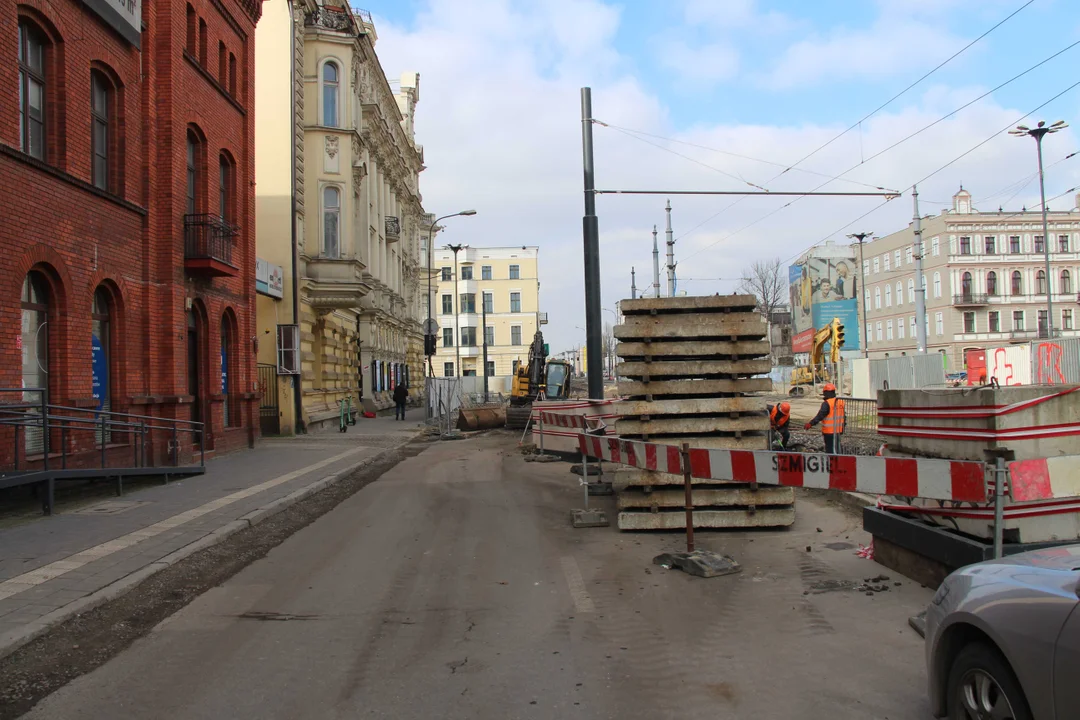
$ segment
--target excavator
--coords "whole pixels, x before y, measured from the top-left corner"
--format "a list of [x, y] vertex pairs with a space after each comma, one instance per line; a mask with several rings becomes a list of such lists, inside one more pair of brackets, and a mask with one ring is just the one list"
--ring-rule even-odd
[[561, 400], [569, 397], [572, 372], [570, 364], [559, 360], [547, 360], [543, 335], [538, 329], [530, 346], [528, 364], [519, 367], [512, 380], [510, 399], [506, 411], [506, 427], [520, 429], [526, 427], [532, 414], [533, 403], [543, 392], [543, 400]]
[[831, 342], [829, 358], [834, 368], [840, 361], [840, 350], [844, 344], [844, 328], [839, 319], [834, 317], [832, 321], [815, 332], [809, 356], [809, 366], [793, 368], [789, 396], [806, 396], [808, 386], [831, 381], [830, 372], [825, 362], [824, 345]]

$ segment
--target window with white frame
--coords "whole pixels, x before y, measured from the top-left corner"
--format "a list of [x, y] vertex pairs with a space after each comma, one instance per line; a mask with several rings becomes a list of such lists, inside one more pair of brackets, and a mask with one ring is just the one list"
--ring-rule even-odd
[[933, 292], [935, 298], [941, 298], [941, 277], [939, 272], [935, 272], [933, 276]]
[[871, 299], [870, 291], [868, 289], [864, 291], [864, 310], [870, 307]]
[[964, 333], [976, 333], [976, 313], [972, 311], [968, 311], [963, 313]]
[[894, 253], [894, 258], [895, 266], [898, 270], [901, 266], [901, 250], [897, 249]]
[[522, 345], [522, 329], [520, 325], [512, 325], [511, 328], [511, 345], [516, 346]]
[[972, 254], [971, 240], [971, 236], [963, 236], [959, 238], [960, 242], [960, 254], [964, 255], [968, 255]]
[[893, 319], [888, 319], [886, 322], [886, 338], [889, 342], [893, 340]]
[[882, 322], [876, 322], [876, 340], [880, 343], [883, 339], [883, 329]]
[[888, 283], [885, 287], [885, 307], [892, 307], [892, 287]]
[[943, 313], [938, 311], [935, 315], [935, 331], [937, 336], [941, 336], [944, 334], [944, 330]]
[[1021, 331], [1025, 330], [1025, 314], [1023, 310], [1013, 311], [1013, 331]]
[[1059, 252], [1069, 252], [1069, 236], [1065, 234], [1058, 236], [1059, 246]]
[[882, 306], [881, 301], [881, 288], [875, 288], [874, 292], [875, 300], [875, 309], [880, 310]]
[[340, 71], [337, 64], [333, 61], [324, 63], [322, 75], [323, 107], [323, 125], [330, 127], [340, 127], [339, 108]]
[[863, 263], [863, 274], [866, 275], [870, 273], [870, 261], [868, 260], [864, 260]]
[[985, 254], [992, 255], [996, 254], [996, 236], [985, 236], [984, 240], [984, 244]]
[[914, 315], [911, 315], [909, 323], [910, 336], [913, 340], [917, 338], [917, 334], [916, 319]]
[[1073, 330], [1073, 309], [1063, 309], [1062, 312], [1062, 328], [1065, 330]]
[[897, 333], [898, 339], [905, 340], [905, 323], [903, 318], [897, 318]]
[[1020, 236], [1010, 236], [1009, 241], [1009, 252], [1012, 254], [1021, 254], [1021, 240]]
[[876, 273], [880, 272], [880, 258], [876, 257], [872, 260], [873, 264], [873, 271], [876, 275]]
[[910, 265], [914, 262], [914, 257], [913, 248], [909, 247], [906, 250], [906, 263]]
[[898, 306], [903, 305], [904, 301], [903, 290], [903, 286], [901, 282], [897, 280], [896, 287], [896, 303]]
[[872, 341], [872, 324], [868, 322], [865, 329], [866, 330], [865, 335], [866, 341], [868, 345]]
[[521, 313], [521, 292], [510, 292], [510, 312], [515, 313]]
[[341, 206], [341, 194], [339, 188], [332, 186], [326, 186], [323, 191], [323, 257], [334, 259], [340, 257], [340, 228]]
[[915, 298], [914, 279], [908, 279], [907, 289], [909, 298], [913, 304], [915, 302]]
[[889, 272], [891, 269], [891, 264], [890, 255], [886, 252], [883, 257], [883, 267], [885, 272]]
[[988, 331], [992, 333], [996, 333], [1000, 332], [1000, 313], [997, 311], [990, 311], [988, 314]]
[[932, 249], [931, 252], [932, 256], [939, 256], [940, 252], [940, 247], [939, 238], [936, 237], [932, 239], [931, 244]]

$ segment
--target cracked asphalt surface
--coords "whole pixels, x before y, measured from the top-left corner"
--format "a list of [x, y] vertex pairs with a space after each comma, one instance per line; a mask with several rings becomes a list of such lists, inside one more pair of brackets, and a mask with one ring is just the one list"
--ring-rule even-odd
[[[681, 534], [622, 534], [615, 528], [573, 530], [568, 511], [581, 505], [582, 493], [567, 463], [525, 464], [510, 433], [494, 433], [451, 443], [432, 443], [168, 618], [107, 662], [44, 699], [26, 717], [39, 719], [110, 718], [289, 718], [733, 718], [823, 720], [863, 719], [920, 720], [928, 718], [921, 640], [905, 623], [929, 601], [931, 591], [898, 577], [881, 579], [883, 568], [853, 554], [867, 539], [857, 518], [818, 496], [800, 496], [797, 525], [788, 531], [698, 533], [698, 546], [732, 555], [744, 566], [740, 574], [704, 580], [654, 566], [650, 559], [660, 552], [681, 549]], [[873, 577], [881, 591], [868, 593], [856, 589]], [[613, 514], [613, 498], [591, 498]]]

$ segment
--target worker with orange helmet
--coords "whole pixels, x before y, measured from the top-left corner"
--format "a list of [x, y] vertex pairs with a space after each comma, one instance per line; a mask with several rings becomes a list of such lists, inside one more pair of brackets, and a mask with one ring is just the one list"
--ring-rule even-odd
[[789, 425], [790, 419], [790, 404], [785, 401], [774, 406], [769, 404], [767, 407], [769, 413], [770, 425], [772, 432], [780, 437], [781, 443], [781, 447], [787, 447], [790, 439]]
[[823, 402], [818, 412], [812, 420], [805, 425], [805, 429], [809, 430], [814, 425], [821, 423], [825, 452], [831, 454], [836, 454], [840, 452], [840, 437], [843, 433], [845, 421], [845, 409], [844, 400], [837, 398], [835, 385], [828, 383], [824, 386]]

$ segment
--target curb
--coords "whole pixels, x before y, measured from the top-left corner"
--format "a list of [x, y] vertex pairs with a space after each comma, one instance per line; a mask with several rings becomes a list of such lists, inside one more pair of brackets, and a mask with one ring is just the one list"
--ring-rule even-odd
[[401, 443], [381, 450], [377, 453], [331, 475], [324, 477], [220, 527], [198, 539], [84, 597], [78, 599], [39, 618], [28, 623], [20, 629], [0, 636], [0, 661], [55, 627], [75, 616], [83, 614], [124, 595], [159, 572], [196, 553], [221, 543], [238, 532], [252, 527], [292, 506], [300, 501], [329, 487], [347, 476], [368, 465], [374, 464], [387, 455], [400, 449], [422, 435], [420, 430]]

